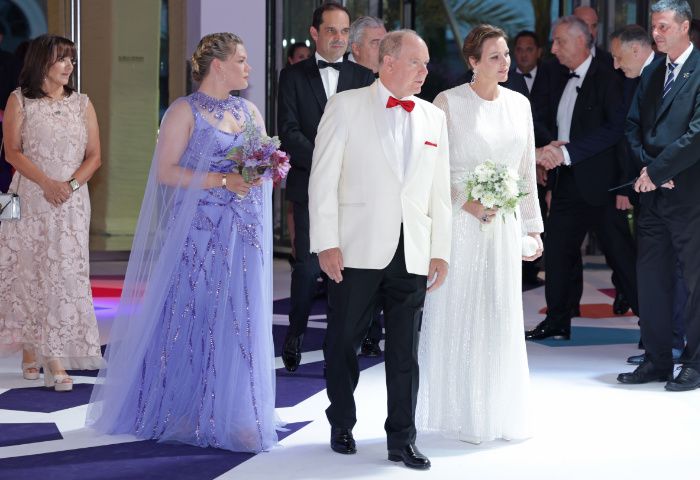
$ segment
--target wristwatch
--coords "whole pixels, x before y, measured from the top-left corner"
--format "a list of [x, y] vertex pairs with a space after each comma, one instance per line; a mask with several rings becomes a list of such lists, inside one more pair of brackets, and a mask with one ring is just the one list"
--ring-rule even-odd
[[68, 183], [72, 190], [74, 192], [80, 188], [80, 185], [78, 181], [73, 177], [68, 182]]

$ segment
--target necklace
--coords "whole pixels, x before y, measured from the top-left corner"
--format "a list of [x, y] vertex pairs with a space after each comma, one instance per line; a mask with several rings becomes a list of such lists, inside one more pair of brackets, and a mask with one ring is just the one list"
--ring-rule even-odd
[[241, 120], [239, 111], [241, 104], [241, 98], [230, 96], [225, 99], [218, 99], [205, 94], [205, 93], [199, 91], [192, 94], [193, 101], [202, 109], [210, 113], [216, 120], [222, 120], [225, 112], [230, 112], [238, 122]]

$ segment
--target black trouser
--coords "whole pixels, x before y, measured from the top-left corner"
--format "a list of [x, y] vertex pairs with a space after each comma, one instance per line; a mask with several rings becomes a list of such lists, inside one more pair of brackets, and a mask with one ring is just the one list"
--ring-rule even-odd
[[547, 224], [547, 234], [545, 238], [545, 294], [547, 305], [547, 322], [554, 328], [569, 329], [571, 324], [572, 300], [575, 296], [573, 278], [580, 260], [580, 248], [587, 232], [592, 229], [596, 234], [611, 266], [616, 272], [624, 295], [637, 311], [637, 291], [635, 267], [635, 245], [625, 218], [615, 207], [613, 196], [604, 206], [592, 206], [581, 197], [572, 174], [568, 169], [564, 169], [559, 174], [557, 187], [554, 192]]
[[426, 288], [426, 276], [411, 274], [406, 270], [403, 246], [403, 236], [401, 236], [395, 255], [387, 267], [380, 270], [345, 268], [342, 273], [343, 281], [339, 283], [329, 282], [328, 293], [329, 306], [328, 325], [324, 347], [324, 352], [327, 365], [326, 372], [327, 392], [331, 403], [325, 412], [332, 427], [351, 428], [356, 424], [356, 409], [353, 394], [359, 380], [359, 367], [356, 353], [367, 329], [373, 298], [379, 293], [383, 298], [385, 330], [385, 361], [388, 415], [385, 424], [388, 449], [400, 448], [416, 441], [416, 430], [414, 421], [419, 377], [417, 357], [420, 324]]
[[382, 306], [383, 302], [381, 298], [378, 298], [372, 302], [374, 306], [370, 309], [369, 313], [370, 317], [369, 322], [369, 326], [367, 331], [365, 337], [375, 343], [379, 343], [381, 339], [382, 329], [381, 318]]
[[310, 253], [309, 224], [309, 218], [308, 205], [294, 202], [293, 213], [295, 228], [295, 238], [294, 242], [296, 255], [291, 277], [289, 325], [287, 336], [298, 336], [305, 333], [310, 312], [317, 289], [317, 280], [321, 271], [317, 255]]
[[639, 288], [642, 339], [648, 358], [657, 368], [671, 370], [673, 365], [672, 355], [673, 337], [672, 321], [674, 304], [677, 264], [678, 260], [688, 294], [685, 311], [687, 344], [682, 357], [683, 364], [700, 369], [700, 297], [698, 293], [698, 282], [700, 274], [700, 205], [678, 205], [673, 193], [659, 189], [653, 192], [642, 194], [642, 205], [637, 232], [639, 253], [637, 265]]

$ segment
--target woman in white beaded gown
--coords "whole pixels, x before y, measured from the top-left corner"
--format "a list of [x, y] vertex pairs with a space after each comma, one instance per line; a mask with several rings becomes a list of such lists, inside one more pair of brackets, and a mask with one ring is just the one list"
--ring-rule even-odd
[[[507, 79], [510, 62], [505, 32], [485, 24], [473, 29], [464, 41], [463, 54], [474, 72], [474, 80], [439, 94], [433, 103], [446, 112], [449, 136], [453, 211], [452, 250], [448, 276], [445, 286], [426, 297], [419, 350], [420, 386], [417, 410], [417, 423], [420, 430], [441, 432], [444, 436], [474, 443], [496, 439], [523, 439], [531, 436], [532, 428], [529, 413], [529, 376], [524, 336], [521, 282], [521, 259], [534, 260], [543, 253], [539, 233], [544, 230], [537, 199], [533, 122], [529, 102], [523, 95], [497, 85]], [[486, 160], [503, 164], [517, 172], [529, 193], [522, 198], [515, 214], [502, 215], [476, 201], [469, 201], [465, 192], [465, 176]], [[523, 234], [534, 237], [538, 246], [535, 255], [522, 257]]]

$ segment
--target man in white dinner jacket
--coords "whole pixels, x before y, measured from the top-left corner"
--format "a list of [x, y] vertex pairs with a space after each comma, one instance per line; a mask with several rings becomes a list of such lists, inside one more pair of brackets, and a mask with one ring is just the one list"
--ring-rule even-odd
[[338, 453], [352, 454], [357, 451], [351, 431], [357, 420], [353, 393], [360, 376], [356, 354], [367, 328], [368, 312], [379, 293], [384, 300], [386, 338], [385, 349], [388, 415], [385, 423], [389, 459], [417, 469], [429, 469], [430, 461], [415, 448], [416, 431], [414, 421], [418, 382], [417, 351], [421, 314], [426, 292], [439, 288], [447, 274], [451, 234], [451, 209], [447, 128], [444, 113], [433, 105], [414, 96], [419, 93], [427, 75], [428, 49], [423, 40], [414, 31], [402, 30], [388, 33], [381, 42], [379, 80], [370, 86], [336, 94], [328, 102], [316, 136], [309, 186], [310, 250], [318, 253], [321, 268], [330, 278], [328, 290], [328, 327], [324, 347], [328, 396], [331, 404], [326, 411], [331, 427], [331, 448]]

